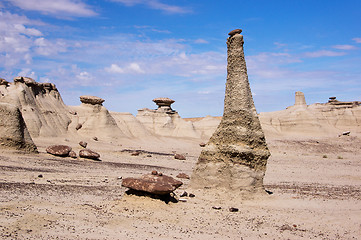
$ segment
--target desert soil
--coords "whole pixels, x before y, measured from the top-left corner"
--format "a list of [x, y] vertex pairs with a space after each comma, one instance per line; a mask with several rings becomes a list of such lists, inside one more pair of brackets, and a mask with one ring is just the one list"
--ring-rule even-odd
[[[46, 146], [56, 143], [71, 145], [77, 153], [81, 148], [75, 141], [60, 139], [33, 139], [39, 148], [40, 154], [26, 154], [18, 151], [0, 150], [0, 239], [7, 239], [361, 239], [361, 137], [352, 135], [332, 138], [307, 138], [275, 137], [267, 139], [272, 155], [268, 162], [264, 183], [266, 188], [271, 194], [266, 193], [249, 196], [225, 191], [193, 190], [188, 188], [189, 180], [183, 178], [184, 185], [175, 191], [177, 199], [182, 192], [194, 193], [195, 197], [183, 197], [187, 202], [164, 201], [160, 199], [129, 194], [121, 186], [121, 178], [137, 176], [156, 170], [174, 177], [181, 172], [190, 175], [200, 153], [199, 140], [162, 138], [157, 140], [120, 140], [116, 143], [88, 140], [88, 147], [100, 153], [102, 161], [97, 161], [56, 157], [45, 153]], [[185, 154], [187, 159], [182, 161], [174, 159], [173, 153]], [[132, 150], [142, 150], [138, 156], [131, 156]], [[235, 212], [229, 211], [231, 207], [239, 209]]]

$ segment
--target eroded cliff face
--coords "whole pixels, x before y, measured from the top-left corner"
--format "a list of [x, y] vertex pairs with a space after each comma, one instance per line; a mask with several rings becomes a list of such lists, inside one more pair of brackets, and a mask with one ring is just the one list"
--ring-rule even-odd
[[0, 85], [0, 90], [1, 94], [0, 98], [0, 102], [9, 103], [19, 108], [21, 112], [27, 127], [32, 137], [54, 137], [63, 135], [67, 133], [68, 126], [71, 122], [69, 114], [68, 107], [64, 104], [60, 95], [54, 84], [48, 83], [36, 83], [33, 79], [24, 77], [14, 78], [14, 82], [6, 85]]

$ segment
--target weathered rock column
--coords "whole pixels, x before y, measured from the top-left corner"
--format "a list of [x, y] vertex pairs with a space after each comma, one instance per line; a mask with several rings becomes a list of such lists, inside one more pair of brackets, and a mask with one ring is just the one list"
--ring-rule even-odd
[[235, 30], [229, 33], [230, 37], [227, 40], [228, 53], [227, 78], [224, 105], [224, 112], [222, 120], [203, 151], [201, 153], [191, 179], [191, 186], [194, 188], [218, 188], [220, 187], [233, 190], [255, 190], [263, 188], [263, 179], [266, 168], [267, 159], [269, 158], [270, 153], [267, 147], [263, 131], [260, 124], [254, 104], [248, 80], [246, 64], [244, 56], [243, 43], [243, 37], [240, 30]]

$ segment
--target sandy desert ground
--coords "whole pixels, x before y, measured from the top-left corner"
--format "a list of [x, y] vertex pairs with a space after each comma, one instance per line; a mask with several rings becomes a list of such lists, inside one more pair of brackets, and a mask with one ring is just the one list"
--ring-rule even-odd
[[[361, 167], [361, 137], [352, 134], [348, 136], [320, 138], [304, 137], [267, 137], [267, 142], [272, 154], [268, 162], [264, 183], [266, 188], [271, 194], [264, 193], [251, 196], [244, 196], [224, 191], [211, 192], [204, 190], [193, 190], [188, 187], [189, 180], [183, 178], [184, 185], [176, 190], [176, 198], [185, 191], [193, 193], [196, 197], [185, 197], [186, 202], [165, 201], [147, 196], [139, 196], [125, 193], [126, 189], [121, 186], [121, 178], [145, 174], [155, 169], [163, 173], [175, 177], [180, 171], [190, 175], [200, 153], [199, 140], [182, 138], [165, 138], [134, 140], [127, 138], [121, 139], [117, 142], [95, 141], [87, 138], [89, 148], [101, 153], [101, 161], [55, 157], [44, 152], [47, 146], [54, 143], [61, 143], [72, 146], [76, 151], [80, 149], [78, 142], [71, 139], [39, 138], [34, 140], [39, 150], [40, 154], [28, 154], [12, 150], [1, 150], [0, 155], [0, 235], [2, 239], [360, 239], [361, 233]], [[173, 156], [175, 152], [185, 154], [186, 160], [176, 160]], [[131, 156], [132, 150], [142, 150], [139, 156]], [[230, 207], [239, 208], [239, 212], [230, 212]]]

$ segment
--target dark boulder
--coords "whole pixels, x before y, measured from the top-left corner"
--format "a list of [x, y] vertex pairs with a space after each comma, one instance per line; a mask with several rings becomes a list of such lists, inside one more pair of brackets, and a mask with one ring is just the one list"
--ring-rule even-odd
[[99, 160], [100, 156], [100, 154], [89, 149], [83, 149], [79, 151], [79, 156], [83, 158], [91, 159], [95, 160]]
[[53, 146], [49, 146], [46, 150], [47, 153], [57, 156], [65, 157], [69, 156], [69, 154], [72, 149], [71, 147], [64, 145], [51, 145]]

